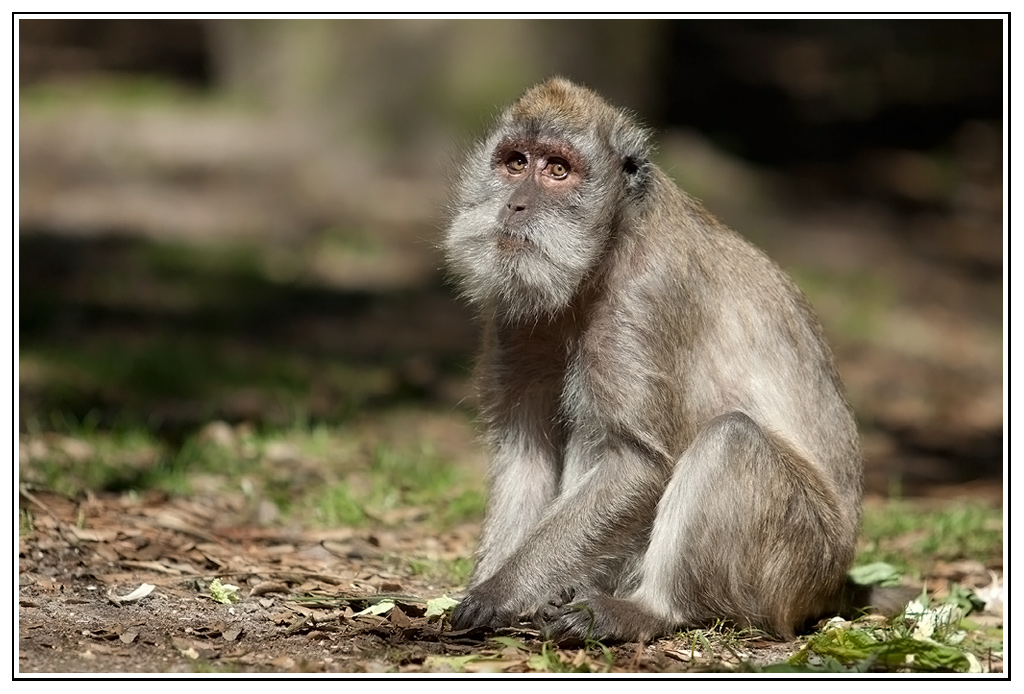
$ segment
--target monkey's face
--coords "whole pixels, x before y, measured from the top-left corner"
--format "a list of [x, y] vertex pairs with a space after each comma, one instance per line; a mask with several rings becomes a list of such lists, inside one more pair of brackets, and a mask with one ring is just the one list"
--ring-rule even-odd
[[461, 184], [461, 195], [445, 241], [450, 264], [463, 283], [464, 291], [473, 302], [495, 302], [499, 310], [515, 319], [552, 313], [569, 304], [583, 280], [596, 264], [606, 244], [611, 225], [606, 209], [607, 191], [597, 183], [602, 171], [583, 149], [565, 137], [513, 134], [493, 138], [476, 153]]
[[630, 201], [640, 199], [648, 165], [647, 134], [627, 114], [610, 106], [594, 92], [557, 77], [531, 89], [504, 113], [493, 133], [469, 157], [457, 186], [452, 220], [444, 242], [450, 267], [462, 282], [464, 293], [475, 303], [494, 306], [500, 314], [517, 320], [549, 314], [569, 306], [587, 275], [594, 272], [607, 247], [614, 227], [631, 217]]

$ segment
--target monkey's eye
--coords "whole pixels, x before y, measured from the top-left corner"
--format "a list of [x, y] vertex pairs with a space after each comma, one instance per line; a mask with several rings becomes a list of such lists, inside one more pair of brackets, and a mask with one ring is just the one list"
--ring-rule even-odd
[[521, 173], [526, 167], [526, 157], [519, 153], [514, 153], [508, 157], [506, 161], [506, 166], [509, 171], [513, 173]]
[[566, 163], [559, 161], [555, 161], [550, 164], [549, 170], [552, 177], [559, 180], [566, 178], [569, 172], [569, 168]]

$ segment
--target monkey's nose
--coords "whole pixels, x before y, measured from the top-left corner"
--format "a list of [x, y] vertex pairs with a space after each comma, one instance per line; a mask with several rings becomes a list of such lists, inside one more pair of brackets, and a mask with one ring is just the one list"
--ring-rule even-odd
[[511, 201], [505, 204], [505, 208], [499, 216], [501, 222], [506, 222], [519, 213], [523, 212], [528, 208], [525, 204]]

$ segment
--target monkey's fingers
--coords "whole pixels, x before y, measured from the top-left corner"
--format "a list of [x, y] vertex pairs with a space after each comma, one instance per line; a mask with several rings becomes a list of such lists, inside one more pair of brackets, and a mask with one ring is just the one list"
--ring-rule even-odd
[[450, 622], [454, 630], [459, 630], [482, 626], [497, 628], [513, 625], [516, 616], [515, 612], [499, 607], [488, 601], [479, 599], [470, 594], [465, 597], [453, 610]]
[[453, 609], [450, 620], [451, 625], [454, 630], [462, 630], [481, 625], [483, 623], [481, 606], [470, 597], [468, 595]]

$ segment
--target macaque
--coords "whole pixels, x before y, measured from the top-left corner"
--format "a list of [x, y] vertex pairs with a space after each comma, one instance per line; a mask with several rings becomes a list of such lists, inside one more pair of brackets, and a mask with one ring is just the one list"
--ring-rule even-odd
[[509, 626], [521, 618], [531, 619], [553, 637], [644, 640], [723, 619], [786, 638], [842, 604], [860, 522], [863, 472], [855, 423], [823, 332], [802, 294], [777, 265], [679, 189], [652, 160], [648, 133], [633, 117], [586, 88], [557, 77], [530, 89], [501, 115], [492, 132], [468, 156], [459, 176], [444, 245], [450, 271], [482, 319], [484, 335], [477, 374], [482, 420], [491, 455], [489, 502], [472, 579], [451, 620], [454, 628]]

